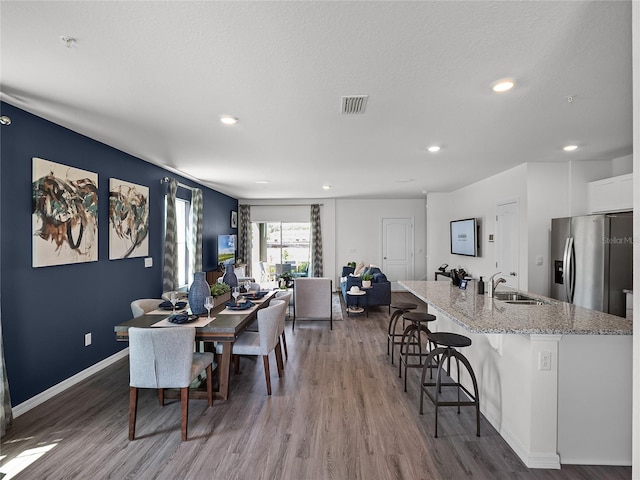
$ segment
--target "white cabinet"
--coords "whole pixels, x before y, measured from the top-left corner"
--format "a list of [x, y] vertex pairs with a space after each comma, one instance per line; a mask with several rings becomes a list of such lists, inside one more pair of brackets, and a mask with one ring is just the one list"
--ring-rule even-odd
[[590, 182], [588, 184], [588, 205], [590, 213], [595, 213], [633, 210], [633, 174], [627, 174]]

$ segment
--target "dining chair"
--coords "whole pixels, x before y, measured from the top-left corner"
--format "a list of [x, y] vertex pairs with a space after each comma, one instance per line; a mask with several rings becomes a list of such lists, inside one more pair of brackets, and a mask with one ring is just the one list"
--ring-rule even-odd
[[294, 313], [293, 318], [292, 331], [295, 327], [296, 318], [330, 320], [330, 329], [332, 329], [332, 281], [330, 278], [312, 277], [303, 277], [294, 279], [294, 287], [293, 291], [294, 301]]
[[212, 380], [212, 364], [215, 356], [211, 352], [194, 353], [195, 327], [142, 328], [130, 327], [128, 331], [129, 337], [130, 384], [129, 405], [129, 440], [134, 440], [136, 421], [138, 392], [138, 388], [150, 388], [157, 389], [160, 406], [164, 406], [164, 388], [179, 388], [181, 403], [181, 427], [182, 441], [187, 441], [189, 385], [201, 372], [206, 371], [206, 384], [208, 407], [213, 405]]
[[286, 342], [285, 329], [285, 323], [287, 312], [291, 303], [293, 293], [289, 291], [282, 290], [277, 292], [275, 296], [276, 299], [281, 300], [285, 302], [285, 307], [281, 316], [278, 329], [281, 340], [282, 345], [286, 359], [288, 359], [288, 354]]
[[[271, 395], [271, 386], [269, 360], [269, 352], [274, 351], [276, 358], [278, 369], [278, 376], [282, 377], [282, 369], [283, 365], [279, 342], [278, 327], [280, 317], [286, 306], [284, 301], [273, 299], [268, 306], [257, 311], [258, 328], [258, 332], [246, 331], [242, 332], [233, 344], [232, 355], [257, 356], [262, 356], [267, 390], [267, 394]], [[216, 344], [216, 354], [222, 355], [222, 343]]]
[[138, 299], [131, 302], [130, 306], [134, 318], [142, 315], [150, 311], [157, 309], [163, 301], [162, 299]]

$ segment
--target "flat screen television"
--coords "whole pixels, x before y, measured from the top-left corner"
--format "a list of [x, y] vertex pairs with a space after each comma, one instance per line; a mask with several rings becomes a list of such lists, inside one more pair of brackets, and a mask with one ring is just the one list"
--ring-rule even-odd
[[236, 234], [230, 234], [228, 235], [218, 235], [218, 264], [229, 265], [235, 264], [236, 250]]
[[451, 251], [452, 254], [471, 256], [477, 256], [477, 226], [475, 218], [450, 221], [450, 229]]

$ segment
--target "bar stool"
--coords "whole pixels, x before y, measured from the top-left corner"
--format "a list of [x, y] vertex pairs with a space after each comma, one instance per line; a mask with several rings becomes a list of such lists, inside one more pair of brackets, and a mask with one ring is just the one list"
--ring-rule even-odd
[[[457, 406], [459, 415], [461, 406], [475, 406], [476, 412], [476, 425], [477, 429], [476, 436], [480, 437], [480, 417], [478, 385], [472, 368], [466, 357], [455, 349], [470, 346], [472, 342], [470, 338], [458, 334], [446, 332], [428, 332], [427, 336], [430, 341], [438, 346], [430, 351], [424, 364], [421, 379], [420, 414], [423, 414], [423, 404], [425, 392], [435, 406], [435, 438], [437, 438], [438, 426], [438, 407], [445, 406]], [[472, 395], [460, 382], [460, 362], [464, 365], [470, 376], [473, 384], [474, 394]], [[441, 400], [442, 387], [455, 387], [457, 391], [457, 401], [450, 401]], [[456, 359], [457, 382], [450, 378], [450, 362], [452, 356]], [[427, 371], [437, 366], [437, 373], [435, 381], [426, 381]], [[442, 371], [446, 359], [447, 363], [447, 375], [451, 381], [442, 382]], [[461, 400], [459, 394], [462, 389], [469, 400]], [[435, 387], [435, 393], [430, 392], [429, 387]], [[432, 365], [432, 361], [438, 357], [436, 365]]]
[[[402, 378], [402, 366], [404, 363], [404, 391], [407, 392], [407, 368], [422, 368], [424, 363], [422, 360], [427, 358], [427, 353], [422, 351], [422, 332], [426, 333], [428, 338], [429, 330], [425, 323], [437, 320], [435, 316], [424, 312], [407, 312], [402, 315], [404, 320], [411, 323], [405, 328], [400, 345], [399, 377]], [[433, 344], [429, 341], [424, 343], [429, 345], [431, 351]], [[411, 362], [410, 360], [418, 356], [418, 362]]]
[[[403, 333], [395, 333], [397, 322], [404, 313], [417, 309], [417, 304], [406, 302], [397, 302], [390, 305], [395, 309], [392, 315], [391, 315], [388, 327], [387, 348], [387, 355], [391, 354], [391, 363], [394, 364], [394, 349], [395, 345], [399, 345], [402, 341], [397, 341], [395, 337], [402, 337]], [[406, 321], [403, 318], [403, 329], [404, 331]]]

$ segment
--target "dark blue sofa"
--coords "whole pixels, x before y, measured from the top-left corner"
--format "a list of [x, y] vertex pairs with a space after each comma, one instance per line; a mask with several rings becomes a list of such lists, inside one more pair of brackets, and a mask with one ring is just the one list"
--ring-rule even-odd
[[[390, 314], [391, 294], [391, 282], [387, 280], [386, 276], [376, 267], [364, 270], [373, 275], [371, 288], [368, 292], [368, 306], [387, 306]], [[360, 277], [348, 276], [356, 270], [352, 267], [343, 267], [342, 273], [342, 277], [346, 277], [346, 281], [341, 282], [342, 295], [346, 305], [351, 304], [348, 300], [347, 292], [354, 284], [362, 288], [362, 282]]]

